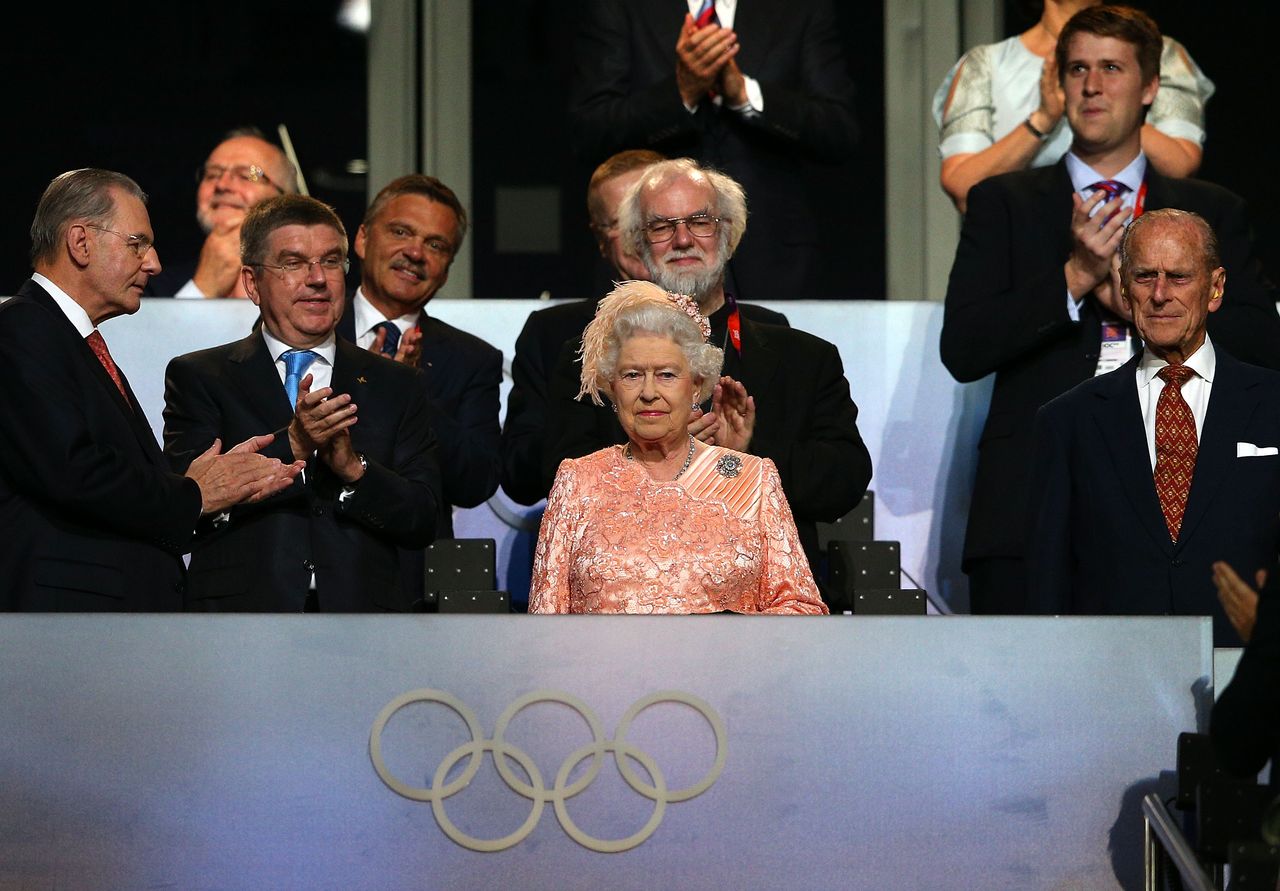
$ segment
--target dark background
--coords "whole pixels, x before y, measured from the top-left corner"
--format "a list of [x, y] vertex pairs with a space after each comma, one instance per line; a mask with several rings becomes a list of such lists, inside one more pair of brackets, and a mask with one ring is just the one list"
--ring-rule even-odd
[[[349, 161], [366, 158], [366, 46], [364, 37], [336, 25], [337, 0], [246, 3], [232, 0], [216, 5], [142, 3], [124, 6], [49, 4], [15, 13], [0, 71], [9, 105], [7, 212], [0, 216], [0, 292], [13, 292], [29, 272], [27, 230], [38, 197], [53, 175], [74, 167], [101, 166], [128, 172], [147, 190], [161, 261], [195, 257], [202, 237], [194, 221], [194, 171], [227, 129], [253, 123], [274, 135], [276, 123], [287, 123], [313, 195], [333, 204], [353, 232], [366, 202], [366, 177], [346, 172]], [[566, 103], [577, 0], [511, 0], [496, 8], [477, 3], [473, 31], [473, 194], [474, 297], [587, 297], [596, 259], [586, 225], [585, 188], [589, 172], [568, 150]], [[1280, 270], [1280, 221], [1273, 212], [1280, 187], [1271, 167], [1276, 131], [1276, 65], [1267, 62], [1274, 38], [1258, 23], [1262, 8], [1256, 3], [1139, 2], [1185, 45], [1218, 87], [1208, 107], [1209, 140], [1201, 175], [1243, 194], [1250, 201], [1260, 252], [1269, 270]], [[830, 199], [821, 211], [829, 247], [844, 272], [843, 292], [854, 297], [884, 297], [883, 19], [880, 3], [836, 2], [847, 62], [857, 87], [862, 141], [856, 156], [831, 172]], [[498, 255], [494, 248], [494, 195], [499, 186], [547, 186], [560, 189], [560, 253]], [[1032, 25], [1039, 13], [1012, 1], [1005, 13], [1009, 34]]]

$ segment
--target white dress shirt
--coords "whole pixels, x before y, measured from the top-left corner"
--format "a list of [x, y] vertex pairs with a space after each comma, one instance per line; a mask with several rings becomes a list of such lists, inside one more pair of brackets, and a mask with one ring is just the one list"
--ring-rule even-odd
[[[305, 371], [303, 377], [309, 374], [314, 378], [310, 388], [313, 391], [331, 386], [334, 361], [336, 357], [336, 339], [332, 331], [325, 341], [318, 345], [308, 348], [318, 356]], [[286, 376], [285, 362], [281, 357], [286, 352], [294, 348], [277, 339], [269, 333], [264, 324], [260, 331], [269, 351], [283, 387]]]
[[398, 327], [402, 336], [409, 330], [418, 324], [420, 315], [419, 311], [414, 311], [400, 317], [388, 320], [370, 302], [363, 294], [362, 288], [357, 288], [353, 300], [354, 324], [357, 345], [363, 349], [370, 349], [377, 335], [376, 326], [386, 321], [391, 321]]

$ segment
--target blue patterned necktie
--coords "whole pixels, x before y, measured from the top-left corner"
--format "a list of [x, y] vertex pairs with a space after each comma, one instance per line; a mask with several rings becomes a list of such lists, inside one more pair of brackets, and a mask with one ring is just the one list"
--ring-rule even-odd
[[289, 350], [282, 354], [286, 369], [285, 388], [291, 407], [296, 407], [300, 380], [304, 376], [307, 369], [318, 356], [315, 352], [308, 350]]
[[[1102, 180], [1092, 184], [1088, 187], [1092, 192], [1101, 191], [1106, 192], [1106, 197], [1104, 203], [1110, 202], [1118, 196], [1124, 195], [1131, 189], [1125, 184], [1115, 180]], [[1122, 209], [1112, 212], [1103, 222], [1103, 224], [1110, 221], [1115, 214], [1123, 212], [1123, 207]]]
[[383, 321], [374, 326], [372, 330], [376, 336], [377, 331], [385, 331], [386, 335], [381, 350], [382, 354], [389, 358], [394, 358], [396, 354], [401, 335], [400, 329], [394, 322], [388, 321]]

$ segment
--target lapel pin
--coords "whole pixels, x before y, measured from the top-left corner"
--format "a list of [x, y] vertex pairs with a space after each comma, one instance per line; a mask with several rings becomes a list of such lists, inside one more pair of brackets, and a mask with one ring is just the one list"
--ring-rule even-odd
[[363, 384], [367, 383], [367, 379], [362, 375], [357, 378], [357, 382], [361, 384]]

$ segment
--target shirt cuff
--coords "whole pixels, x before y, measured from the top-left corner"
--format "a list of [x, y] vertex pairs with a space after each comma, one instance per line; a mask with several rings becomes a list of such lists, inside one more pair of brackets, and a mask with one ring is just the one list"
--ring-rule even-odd
[[1067, 295], [1067, 308], [1068, 314], [1072, 322], [1080, 323], [1080, 305], [1068, 290]]
[[748, 117], [762, 114], [764, 110], [764, 102], [761, 88], [757, 80], [749, 76], [744, 75], [745, 90], [747, 95], [747, 104], [732, 107], [732, 110]]
[[202, 299], [207, 297], [196, 285], [193, 279], [184, 284], [173, 296], [176, 298], [193, 299]]

